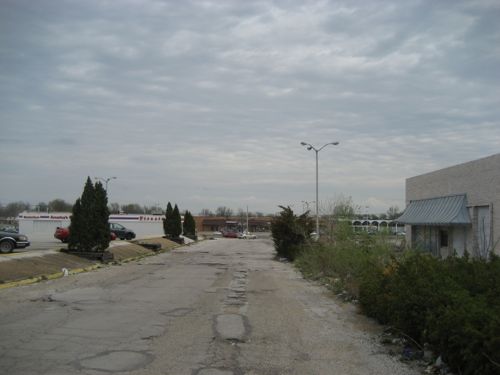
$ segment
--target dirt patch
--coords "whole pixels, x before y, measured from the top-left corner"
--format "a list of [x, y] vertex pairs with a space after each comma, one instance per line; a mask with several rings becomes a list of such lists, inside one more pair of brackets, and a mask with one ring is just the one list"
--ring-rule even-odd
[[156, 253], [152, 250], [150, 250], [136, 244], [131, 243], [126, 245], [122, 245], [110, 248], [109, 251], [113, 254], [115, 262], [121, 262], [125, 260], [140, 257], [153, 255]]
[[69, 271], [73, 269], [79, 269], [89, 267], [98, 264], [94, 261], [89, 260], [73, 255], [61, 253], [59, 254], [49, 254], [42, 256], [27, 258], [13, 259], [4, 262], [0, 262], [0, 283], [3, 283], [48, 275], [61, 272], [64, 267]]
[[132, 241], [129, 244], [123, 245], [114, 246], [108, 249], [114, 256], [114, 261], [121, 262], [128, 259], [132, 259], [140, 257], [154, 255], [156, 252], [150, 249], [141, 246], [141, 244], [161, 244], [161, 251], [168, 251], [173, 249], [179, 246], [178, 244], [165, 238], [160, 237], [156, 238], [149, 239]]
[[[57, 253], [23, 258], [13, 258], [0, 263], [0, 284], [34, 278], [47, 276], [63, 272], [64, 267], [70, 272], [75, 269], [80, 269], [95, 266], [101, 262], [86, 259], [75, 255], [63, 253]], [[178, 244], [163, 238], [152, 238], [154, 239], [141, 240], [115, 246], [109, 248], [109, 252], [113, 253], [115, 262], [122, 262], [131, 259], [135, 259], [156, 254], [156, 252], [139, 245], [138, 243], [157, 243], [161, 244], [161, 251], [167, 251], [179, 246]]]

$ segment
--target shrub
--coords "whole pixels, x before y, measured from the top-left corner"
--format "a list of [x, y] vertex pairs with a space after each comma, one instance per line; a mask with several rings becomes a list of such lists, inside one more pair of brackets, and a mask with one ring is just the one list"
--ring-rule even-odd
[[489, 360], [496, 357], [496, 361], [500, 360], [499, 339], [500, 327], [498, 313], [488, 307], [484, 299], [470, 296], [466, 290], [462, 289], [449, 294], [443, 304], [430, 311], [427, 317], [427, 340], [432, 346], [452, 368], [462, 374], [475, 374], [480, 375], [497, 374], [499, 369]]
[[496, 374], [500, 371], [500, 311], [497, 292], [498, 288], [497, 259], [488, 262], [463, 258], [436, 259], [427, 254], [413, 252], [399, 260], [394, 259], [383, 269], [376, 269], [363, 275], [360, 291], [360, 301], [366, 313], [384, 323], [390, 324], [400, 331], [422, 344], [426, 341], [439, 354], [452, 369], [463, 375]]
[[[299, 250], [293, 250], [298, 254], [295, 264], [306, 277], [326, 281], [335, 288], [346, 288], [352, 295], [357, 296], [365, 313], [384, 324], [388, 324], [404, 335], [409, 337], [421, 346], [426, 343], [441, 356], [454, 372], [465, 375], [487, 375], [500, 374], [500, 258], [492, 254], [489, 261], [476, 259], [452, 257], [442, 260], [425, 253], [414, 251], [393, 254], [390, 244], [381, 236], [371, 236], [364, 234], [354, 234], [340, 224], [335, 227], [334, 240], [331, 244], [303, 242]], [[289, 224], [285, 228], [293, 227], [294, 220], [291, 210], [283, 211], [282, 221]]]
[[491, 255], [491, 259], [488, 261], [476, 258], [471, 259], [467, 256], [463, 257], [451, 257], [444, 260], [443, 264], [446, 273], [462, 287], [468, 291], [473, 296], [483, 295], [492, 304], [500, 308], [500, 258], [495, 255]]
[[440, 261], [430, 255], [417, 252], [412, 254], [397, 265], [397, 270], [391, 278], [387, 286], [389, 315], [388, 320], [395, 326], [403, 332], [419, 342], [423, 342], [426, 325], [427, 314], [434, 309], [438, 308], [446, 299], [446, 292], [457, 288], [449, 278], [445, 278], [441, 271]]
[[390, 263], [385, 267], [380, 266], [371, 268], [366, 270], [361, 279], [359, 289], [359, 300], [365, 313], [369, 316], [373, 317], [383, 324], [389, 323], [390, 311], [388, 286], [395, 270], [396, 262]]
[[309, 246], [302, 251], [296, 261], [297, 267], [308, 277], [316, 279], [321, 278], [335, 280], [335, 285], [336, 291], [341, 291], [338, 289], [346, 289], [348, 293], [355, 297], [359, 296], [359, 284], [365, 274], [371, 273], [375, 269], [381, 270], [384, 265], [389, 261], [391, 254], [390, 246], [386, 243], [365, 234], [359, 235], [353, 235], [352, 230], [346, 230], [345, 226], [341, 224], [336, 226], [334, 233], [335, 242], [326, 244], [316, 244]]
[[194, 239], [196, 234], [196, 224], [194, 218], [190, 212], [186, 210], [184, 217], [184, 222], [183, 229], [184, 235]]
[[280, 257], [286, 258], [293, 261], [301, 250], [301, 245], [305, 243], [310, 237], [313, 225], [307, 213], [299, 216], [295, 215], [290, 207], [279, 206], [282, 210], [277, 217], [275, 217], [271, 224], [271, 229], [273, 240], [277, 254]]

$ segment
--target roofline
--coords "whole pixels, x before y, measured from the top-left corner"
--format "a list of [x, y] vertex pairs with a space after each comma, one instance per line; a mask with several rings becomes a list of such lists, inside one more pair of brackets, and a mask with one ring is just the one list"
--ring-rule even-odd
[[467, 193], [461, 193], [457, 194], [453, 194], [440, 196], [435, 196], [428, 198], [424, 198], [411, 200], [408, 202], [415, 202], [422, 201], [426, 200], [426, 201], [438, 199], [447, 198], [458, 196], [464, 197], [467, 198]]
[[497, 157], [500, 157], [500, 153], [495, 153], [497, 154], [494, 154], [477, 159], [456, 164], [446, 167], [445, 167], [435, 170], [410, 177], [405, 180], [408, 180], [420, 177], [427, 175], [429, 175], [451, 169], [461, 166], [464, 166], [469, 164], [473, 164], [484, 161], [484, 160]]

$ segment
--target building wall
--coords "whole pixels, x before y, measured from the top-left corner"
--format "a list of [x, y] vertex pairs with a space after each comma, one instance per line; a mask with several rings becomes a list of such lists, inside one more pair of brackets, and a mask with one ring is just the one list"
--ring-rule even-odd
[[[481, 242], [486, 242], [492, 245], [496, 243], [495, 253], [500, 254], [500, 153], [491, 156], [409, 178], [406, 181], [406, 205], [412, 200], [425, 199], [456, 194], [466, 193], [473, 226], [467, 230], [466, 242], [465, 246], [469, 252]], [[412, 239], [411, 228], [407, 225], [407, 240]], [[483, 233], [479, 237], [472, 234]], [[484, 223], [484, 228], [477, 227], [483, 225]]]
[[19, 232], [27, 235], [30, 241], [50, 241], [54, 240], [54, 233], [57, 227], [65, 227], [69, 226], [71, 213], [50, 213], [24, 212], [18, 216]]
[[[55, 240], [53, 235], [57, 227], [66, 227], [70, 225], [70, 219], [71, 213], [54, 213], [48, 214], [24, 212], [18, 216], [19, 232], [27, 235], [30, 241], [51, 241]], [[128, 214], [121, 215], [110, 215], [109, 222], [118, 223], [134, 231], [137, 238], [163, 236], [163, 216], [154, 215]]]
[[[235, 216], [227, 218], [226, 217], [208, 216], [194, 216], [196, 227], [197, 232], [208, 232], [215, 231], [223, 229], [227, 227], [233, 227], [235, 226], [246, 227], [246, 218], [238, 217]], [[273, 218], [271, 217], [249, 217], [249, 229], [251, 232], [262, 231], [270, 231], [270, 224]]]

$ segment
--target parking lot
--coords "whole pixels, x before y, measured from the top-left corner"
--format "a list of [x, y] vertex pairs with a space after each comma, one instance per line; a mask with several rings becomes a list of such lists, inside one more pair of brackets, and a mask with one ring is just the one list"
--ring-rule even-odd
[[55, 252], [62, 248], [65, 248], [67, 245], [55, 240], [52, 241], [39, 241], [31, 242], [31, 245], [29, 247], [21, 249], [15, 249], [12, 253], [4, 254], [0, 254], [0, 262], [10, 260], [14, 258], [22, 258], [26, 257], [41, 256], [53, 252]]
[[[6, 254], [0, 254], [0, 261], [5, 260], [11, 259], [12, 257], [27, 256], [36, 256], [43, 255], [46, 253], [53, 252], [57, 251], [61, 249], [67, 248], [67, 244], [65, 244], [58, 240], [54, 239], [55, 240], [44, 240], [30, 241], [31, 243], [29, 247], [21, 249], [15, 249], [12, 253]], [[115, 240], [113, 244], [121, 243], [127, 241]]]

